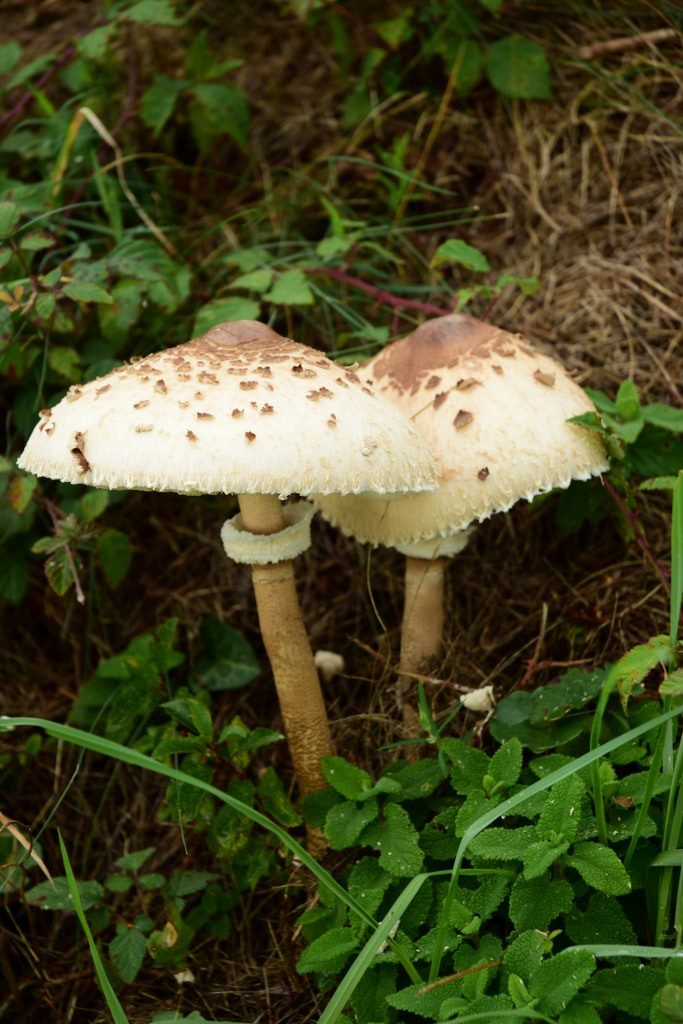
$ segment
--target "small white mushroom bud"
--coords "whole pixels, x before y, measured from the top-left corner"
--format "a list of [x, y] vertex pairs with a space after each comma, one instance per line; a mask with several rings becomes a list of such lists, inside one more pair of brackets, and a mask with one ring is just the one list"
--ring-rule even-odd
[[345, 669], [345, 662], [343, 657], [339, 654], [335, 652], [324, 650], [317, 650], [314, 655], [314, 662], [317, 669], [324, 682], [329, 682], [335, 677], [344, 673]]
[[493, 687], [489, 685], [475, 690], [470, 691], [461, 698], [464, 706], [469, 710], [480, 713], [489, 713], [495, 708], [495, 701]]

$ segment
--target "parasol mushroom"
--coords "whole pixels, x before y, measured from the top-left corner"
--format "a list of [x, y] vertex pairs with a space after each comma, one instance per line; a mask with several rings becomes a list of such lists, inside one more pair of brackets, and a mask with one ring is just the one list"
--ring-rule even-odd
[[399, 410], [363, 384], [353, 370], [336, 365], [322, 353], [281, 336], [257, 321], [220, 324], [199, 339], [138, 359], [86, 384], [74, 386], [53, 409], [44, 411], [17, 465], [35, 474], [96, 487], [171, 491], [190, 494], [237, 493], [240, 513], [224, 525], [221, 536], [228, 556], [251, 566], [260, 624], [273, 672], [288, 741], [301, 794], [326, 786], [319, 759], [333, 750], [324, 703], [295, 588], [292, 559], [309, 547], [313, 508], [306, 502], [283, 507], [279, 498], [294, 493], [406, 492], [435, 486], [435, 465], [424, 441]]
[[[596, 433], [566, 421], [593, 408], [591, 401], [559, 363], [533, 348], [521, 334], [512, 334], [466, 315], [451, 315], [427, 321], [410, 334], [389, 345], [363, 366], [363, 376], [412, 420], [430, 446], [439, 467], [439, 490], [428, 494], [406, 495], [391, 503], [362, 496], [315, 495], [314, 501], [326, 519], [360, 541], [393, 546], [406, 555], [404, 610], [400, 669], [404, 680], [425, 668], [438, 654], [442, 643], [444, 572], [449, 557], [464, 549], [474, 524], [511, 507], [517, 502], [601, 473], [609, 467], [604, 448]], [[412, 732], [415, 724], [415, 710], [404, 702], [404, 715]]]

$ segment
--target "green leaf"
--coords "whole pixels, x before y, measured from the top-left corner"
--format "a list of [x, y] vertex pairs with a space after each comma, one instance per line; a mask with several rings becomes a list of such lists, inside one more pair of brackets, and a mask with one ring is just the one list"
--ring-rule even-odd
[[615, 686], [619, 694], [622, 705], [625, 711], [634, 687], [646, 677], [650, 671], [660, 665], [668, 665], [670, 658], [669, 638], [663, 635], [652, 638], [645, 644], [634, 647], [615, 664], [610, 671], [609, 676], [610, 683]]
[[581, 1001], [580, 995], [568, 1005], [567, 1009], [559, 1016], [559, 1024], [601, 1024], [601, 1020], [594, 1008], [588, 1004]]
[[56, 299], [54, 295], [50, 293], [40, 293], [36, 301], [35, 306], [36, 312], [41, 319], [48, 319], [54, 311], [56, 306]]
[[547, 840], [540, 840], [530, 844], [523, 856], [524, 868], [523, 875], [524, 879], [534, 879], [544, 874], [569, 848], [569, 842], [559, 842], [553, 843]]
[[12, 77], [7, 84], [7, 90], [16, 88], [30, 81], [30, 79], [40, 74], [53, 64], [56, 58], [56, 51], [41, 54], [21, 67]]
[[48, 364], [54, 371], [68, 380], [78, 379], [80, 376], [80, 354], [73, 348], [65, 346], [50, 346], [48, 353]]
[[470, 845], [470, 852], [472, 856], [488, 860], [522, 860], [526, 851], [534, 840], [535, 830], [533, 826], [525, 826], [515, 829], [496, 827], [487, 829], [474, 838]]
[[486, 60], [487, 73], [492, 85], [503, 95], [511, 98], [552, 100], [552, 91], [550, 85], [550, 69], [545, 50], [540, 45], [513, 33], [496, 42], [489, 45]]
[[379, 908], [386, 892], [393, 881], [393, 877], [383, 869], [375, 857], [362, 857], [353, 867], [348, 878], [348, 889], [351, 895], [362, 902], [368, 913], [374, 914]]
[[79, 54], [87, 60], [101, 60], [108, 52], [110, 38], [116, 29], [116, 22], [112, 22], [97, 27], [85, 35], [76, 40], [76, 47]]
[[595, 957], [586, 950], [566, 950], [543, 962], [532, 975], [528, 987], [532, 995], [538, 998], [538, 1009], [548, 1014], [556, 1015], [566, 1008], [571, 999], [580, 991], [595, 970]]
[[349, 801], [345, 801], [332, 807], [328, 812], [325, 822], [324, 830], [332, 849], [343, 850], [353, 846], [367, 825], [376, 819], [378, 814], [378, 806], [376, 800], [369, 800], [359, 806]]
[[140, 970], [144, 959], [147, 947], [147, 941], [145, 935], [133, 926], [122, 924], [116, 924], [116, 935], [109, 945], [109, 954], [122, 980], [127, 983], [132, 983]]
[[641, 410], [638, 390], [636, 385], [630, 378], [622, 382], [618, 389], [615, 401], [615, 407], [617, 415], [625, 422], [633, 421], [639, 418]]
[[548, 795], [536, 827], [537, 835], [542, 839], [552, 841], [559, 835], [563, 841], [571, 842], [575, 839], [578, 832], [581, 816], [581, 804], [585, 789], [584, 785], [576, 775], [572, 775], [561, 781], [551, 788]]
[[0, 204], [0, 239], [4, 239], [10, 236], [20, 216], [20, 212], [19, 208], [15, 203], [8, 201], [2, 201]]
[[64, 285], [63, 290], [65, 295], [75, 301], [83, 303], [88, 303], [92, 302], [99, 303], [111, 304], [113, 300], [110, 294], [101, 286], [91, 282], [81, 281], [73, 281]]
[[678, 669], [669, 673], [660, 685], [659, 690], [660, 696], [665, 697], [678, 697], [683, 696], [683, 669]]
[[658, 997], [658, 1007], [665, 1021], [679, 1022], [683, 1021], [683, 986], [676, 984], [667, 984], [662, 987]]
[[485, 255], [477, 249], [461, 240], [455, 239], [449, 239], [438, 247], [430, 262], [430, 266], [437, 267], [442, 265], [455, 263], [477, 272], [485, 272], [490, 270], [490, 265]]
[[111, 528], [104, 531], [97, 539], [97, 550], [104, 574], [111, 586], [116, 587], [125, 578], [131, 565], [133, 556], [131, 544], [127, 534], [115, 529]]
[[253, 247], [235, 251], [229, 254], [225, 258], [225, 262], [229, 265], [238, 267], [241, 271], [246, 272], [253, 270], [269, 262], [271, 258], [267, 250], [260, 247]]
[[213, 327], [223, 322], [242, 319], [253, 320], [258, 318], [260, 307], [258, 302], [248, 298], [235, 296], [228, 298], [215, 300], [200, 308], [195, 318], [193, 332], [195, 337], [205, 334]]
[[114, 863], [123, 870], [137, 871], [146, 863], [149, 858], [155, 851], [156, 847], [148, 847], [121, 857]]
[[20, 249], [27, 252], [34, 252], [43, 250], [52, 247], [55, 243], [55, 239], [50, 235], [44, 232], [31, 232], [22, 236], [20, 243]]
[[503, 958], [503, 963], [506, 971], [519, 977], [527, 986], [531, 977], [541, 964], [546, 945], [546, 941], [543, 935], [537, 930], [529, 930], [521, 933], [506, 949]]
[[522, 769], [523, 747], [517, 738], [512, 738], [501, 745], [492, 757], [488, 768], [488, 772], [496, 782], [501, 782], [508, 788], [512, 786], [518, 781]]
[[[45, 881], [28, 890], [23, 896], [29, 904], [48, 910], [74, 910], [74, 901], [66, 877], [55, 877], [50, 881]], [[76, 883], [83, 909], [87, 910], [101, 902], [104, 896], [104, 889], [98, 882], [90, 880]]]
[[20, 516], [25, 512], [38, 485], [38, 481], [36, 477], [30, 474], [23, 474], [12, 477], [7, 490], [6, 495], [8, 503], [14, 512]]
[[109, 502], [109, 491], [97, 489], [92, 489], [80, 498], [78, 515], [81, 520], [85, 522], [92, 522], [102, 514], [108, 506]]
[[357, 801], [363, 800], [372, 788], [372, 780], [370, 775], [362, 769], [352, 764], [343, 758], [335, 755], [331, 755], [321, 758], [321, 767], [326, 780], [334, 789], [348, 800]]
[[137, 0], [132, 6], [120, 13], [119, 17], [143, 24], [166, 26], [175, 26], [179, 24], [179, 19], [170, 0]]
[[278, 275], [271, 289], [264, 297], [266, 301], [281, 305], [310, 305], [314, 303], [314, 296], [310, 289], [306, 278], [301, 270], [293, 269]]
[[273, 767], [268, 767], [262, 776], [257, 787], [257, 793], [261, 800], [265, 811], [288, 827], [294, 827], [301, 824], [302, 818], [293, 807], [286, 790]]
[[626, 1014], [649, 1019], [650, 1009], [654, 997], [664, 982], [664, 972], [659, 969], [641, 964], [629, 964], [600, 970], [591, 979], [586, 989], [585, 996], [598, 1006], [610, 1005]]
[[450, 776], [452, 786], [456, 793], [467, 795], [474, 790], [481, 790], [483, 786], [483, 779], [489, 768], [489, 757], [481, 750], [470, 746], [460, 739], [446, 738], [439, 743], [440, 749], [452, 765]]
[[204, 890], [209, 883], [220, 878], [219, 874], [212, 872], [189, 870], [176, 870], [171, 873], [168, 883], [168, 895], [174, 897], [185, 897]]
[[[69, 556], [67, 545], [62, 545], [52, 553], [45, 563], [45, 574], [50, 586], [58, 596], [64, 596], [74, 582], [74, 571]], [[76, 556], [72, 551], [72, 557], [78, 568]]]
[[632, 925], [618, 900], [603, 893], [597, 892], [591, 894], [586, 911], [582, 913], [575, 908], [564, 918], [565, 929], [572, 942], [578, 945], [589, 944], [595, 942], [618, 942], [630, 944], [636, 943], [636, 935]]
[[626, 870], [614, 851], [596, 842], [584, 842], [575, 846], [572, 854], [565, 857], [565, 862], [576, 870], [589, 886], [607, 894], [615, 896], [629, 893], [632, 887], [630, 879]]
[[140, 887], [145, 891], [152, 891], [160, 889], [167, 882], [163, 874], [153, 872], [151, 873], [146, 873], [140, 876], [139, 881]]
[[253, 291], [262, 294], [267, 291], [270, 286], [273, 279], [273, 270], [266, 268], [261, 268], [240, 275], [231, 282], [229, 286], [230, 289], [243, 289]]
[[197, 663], [194, 672], [195, 677], [202, 687], [214, 692], [238, 689], [247, 685], [259, 675], [260, 667], [252, 647], [242, 634], [227, 624], [215, 618], [209, 618], [204, 623], [201, 634], [204, 647], [204, 653]]
[[396, 877], [411, 877], [418, 873], [422, 866], [424, 856], [419, 846], [419, 835], [406, 812], [399, 804], [391, 803], [384, 808], [384, 820], [369, 827], [363, 839], [380, 852], [379, 864]]
[[683, 433], [683, 410], [671, 407], [661, 403], [653, 403], [642, 408], [642, 416], [646, 422], [662, 429], [675, 433]]
[[109, 891], [113, 893], [122, 893], [127, 891], [131, 888], [133, 881], [129, 875], [125, 874], [114, 874], [108, 876], [104, 882], [104, 887]]
[[0, 549], [0, 596], [11, 605], [18, 605], [22, 601], [27, 589], [29, 577], [29, 569], [27, 560], [22, 551], [9, 548]]
[[188, 85], [187, 81], [172, 79], [162, 75], [156, 75], [152, 84], [141, 97], [139, 108], [142, 121], [153, 129], [154, 138], [158, 136], [171, 116], [179, 97]]
[[539, 878], [528, 880], [521, 877], [517, 879], [510, 894], [509, 905], [510, 917], [517, 931], [524, 931], [532, 928], [546, 931], [551, 923], [562, 913], [566, 913], [573, 905], [574, 895], [571, 887], [564, 879], [552, 882], [547, 874]]
[[23, 52], [22, 47], [17, 41], [13, 40], [0, 45], [0, 75], [9, 74], [19, 62]]
[[193, 86], [193, 93], [199, 105], [193, 111], [193, 126], [202, 150], [207, 150], [215, 136], [228, 135], [241, 147], [246, 146], [249, 130], [249, 106], [244, 93], [237, 86], [227, 83], [204, 83]]
[[350, 954], [358, 948], [360, 941], [358, 936], [354, 930], [348, 927], [337, 927], [331, 929], [311, 943], [303, 952], [297, 964], [297, 970], [302, 974], [314, 971], [324, 971], [331, 974], [340, 970], [346, 962]]

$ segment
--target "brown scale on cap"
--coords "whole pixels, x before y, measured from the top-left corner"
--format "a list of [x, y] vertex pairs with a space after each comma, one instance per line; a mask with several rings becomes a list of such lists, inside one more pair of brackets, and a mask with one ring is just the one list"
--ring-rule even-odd
[[246, 381], [240, 381], [239, 386], [241, 390], [252, 390], [259, 386], [257, 381], [248, 380]]
[[474, 417], [472, 413], [464, 409], [460, 409], [453, 420], [453, 424], [458, 430], [466, 426], [472, 422]]
[[157, 392], [161, 394], [168, 394], [168, 389], [163, 379], [159, 379], [159, 380], [155, 382], [154, 389]]
[[272, 377], [272, 372], [270, 366], [258, 366], [255, 372], [262, 376], [267, 377]]
[[262, 406], [260, 410], [260, 414], [263, 415], [272, 414], [274, 411], [274, 407], [267, 403]]
[[144, 408], [148, 406], [150, 404], [148, 400], [141, 400], [140, 402], [134, 403], [133, 408], [138, 409]]
[[184, 401], [178, 400], [178, 406], [181, 408], [186, 408], [190, 405], [188, 401]]
[[67, 401], [71, 402], [75, 401], [81, 397], [82, 392], [80, 388], [76, 386], [69, 387], [66, 397]]
[[144, 433], [153, 431], [154, 428], [152, 424], [145, 424], [141, 425], [137, 425], [135, 428], [135, 433]]
[[470, 388], [481, 384], [481, 382], [475, 378], [465, 378], [457, 381], [456, 385], [456, 389], [461, 391], [470, 389]]
[[448, 396], [448, 392], [442, 392], [435, 395], [432, 405], [434, 409], [438, 409], [446, 400]]
[[206, 420], [210, 420], [214, 419], [214, 415], [209, 413], [203, 412], [197, 412], [196, 415], [197, 419]]
[[536, 381], [545, 386], [550, 388], [554, 387], [556, 378], [555, 373], [546, 373], [538, 369], [534, 372], [533, 376]]
[[96, 398], [110, 390], [111, 386], [112, 385], [108, 384], [96, 389]]
[[200, 391], [198, 391], [194, 393], [194, 398], [198, 400], [202, 400], [204, 397], [204, 393]]
[[492, 364], [492, 368], [495, 373], [500, 375], [504, 372], [502, 367], [498, 364]]
[[327, 425], [330, 427], [336, 427], [337, 423], [337, 419], [335, 414], [331, 414], [329, 418], [327, 420]]
[[436, 375], [432, 375], [424, 385], [425, 389], [432, 389], [438, 386], [441, 382], [441, 377]]
[[251, 431], [247, 431], [246, 433], [245, 431], [245, 437], [247, 441], [252, 442], [256, 439], [256, 435], [255, 433]]
[[478, 471], [477, 476], [480, 481], [485, 481], [488, 477], [490, 473], [488, 467], [483, 467]]
[[231, 416], [234, 418], [238, 418], [242, 416], [245, 410], [236, 408], [232, 410]]
[[188, 440], [192, 442], [198, 441], [198, 437], [192, 431], [188, 429], [185, 435]]
[[198, 378], [199, 383], [213, 385], [218, 385], [219, 381], [215, 374], [203, 371], [198, 374], [197, 380]]

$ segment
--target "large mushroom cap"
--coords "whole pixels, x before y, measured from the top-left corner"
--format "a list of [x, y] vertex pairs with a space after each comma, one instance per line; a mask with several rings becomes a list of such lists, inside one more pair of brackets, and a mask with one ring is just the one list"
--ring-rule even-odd
[[522, 335], [513, 335], [469, 316], [453, 315], [427, 321], [414, 332], [390, 345], [362, 367], [362, 376], [412, 420], [432, 448], [439, 467], [439, 490], [429, 494], [404, 496], [391, 503], [376, 499], [331, 497], [315, 499], [324, 517], [360, 541], [393, 545], [450, 534], [552, 488], [566, 488], [573, 479], [584, 480], [609, 468], [604, 447], [596, 434], [566, 420], [593, 409], [590, 400], [559, 363], [532, 348]]
[[351, 370], [337, 365], [318, 351], [284, 338], [259, 322], [243, 321], [219, 325], [200, 338], [123, 365], [101, 378], [72, 388], [52, 410], [44, 411], [18, 463], [23, 470], [68, 482], [108, 488], [148, 489], [186, 493], [338, 493], [418, 491], [435, 486], [435, 463], [423, 439], [396, 407], [378, 396]]

